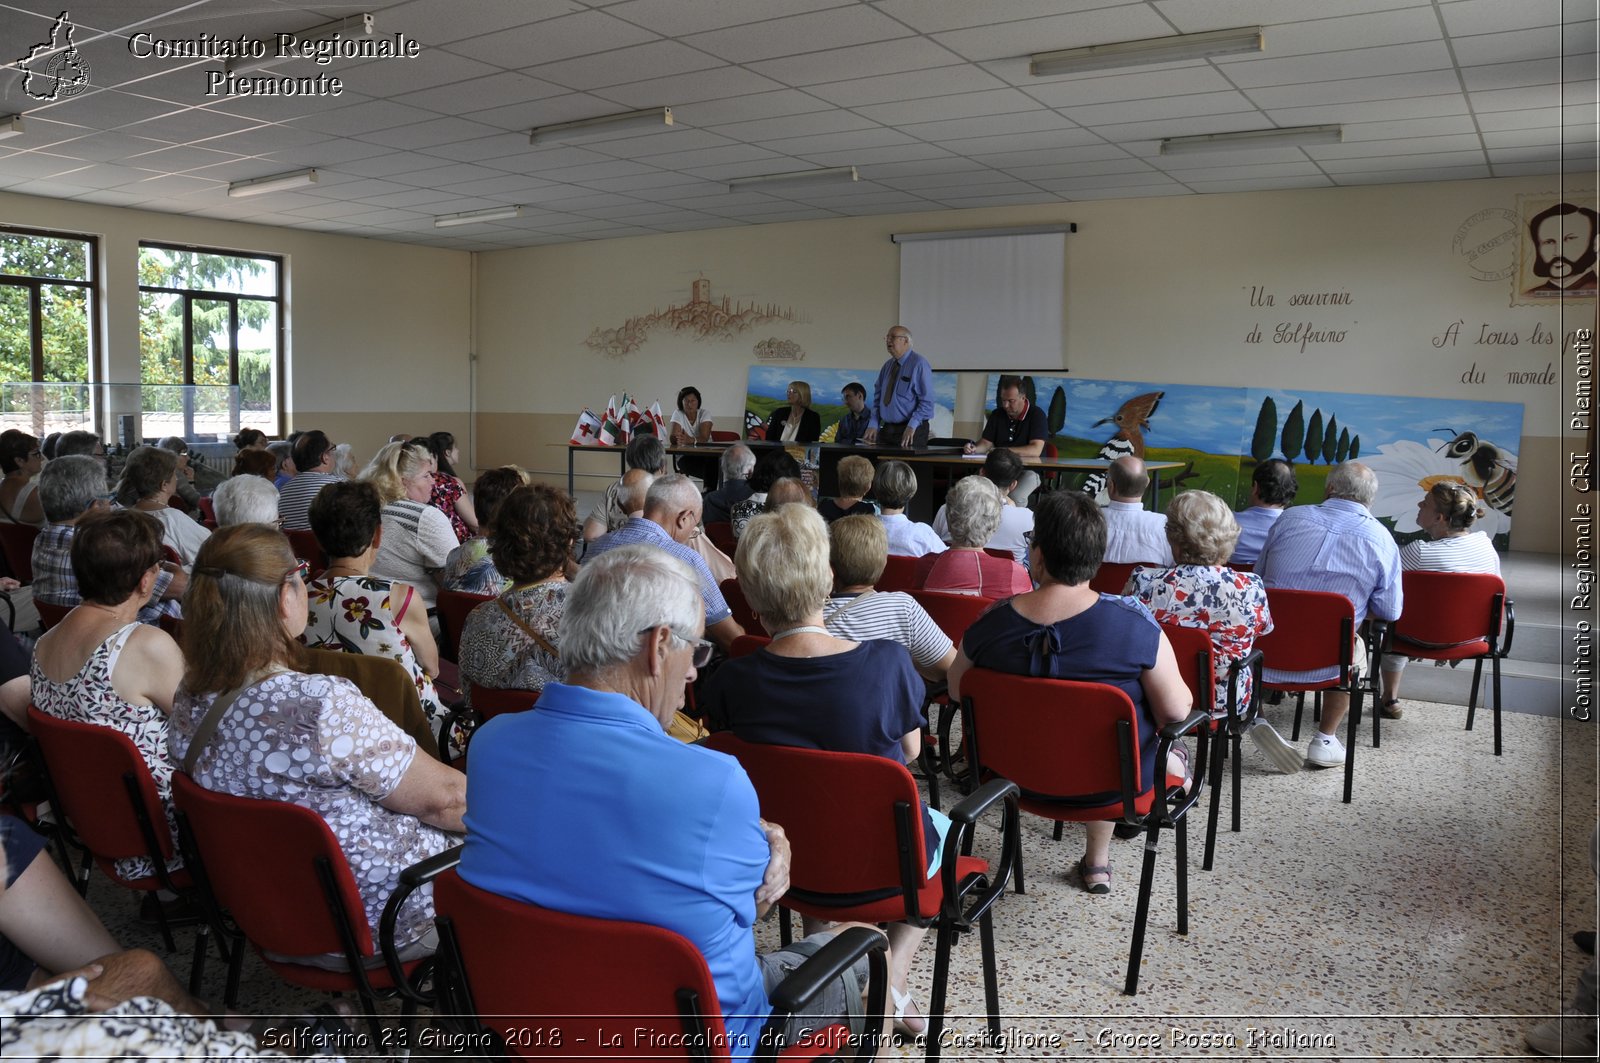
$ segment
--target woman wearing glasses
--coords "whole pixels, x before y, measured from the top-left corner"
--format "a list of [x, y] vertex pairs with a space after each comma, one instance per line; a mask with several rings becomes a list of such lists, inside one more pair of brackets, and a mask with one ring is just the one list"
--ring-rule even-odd
[[12, 429], [0, 434], [0, 470], [4, 477], [0, 482], [0, 523], [27, 524], [43, 528], [46, 523], [41, 503], [37, 493], [38, 482], [36, 478], [43, 466], [43, 458], [38, 439], [19, 430]]

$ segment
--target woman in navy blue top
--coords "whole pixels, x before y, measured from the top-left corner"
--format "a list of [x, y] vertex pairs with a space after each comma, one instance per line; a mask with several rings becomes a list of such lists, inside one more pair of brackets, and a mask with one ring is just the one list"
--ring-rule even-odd
[[[740, 587], [773, 641], [753, 655], [727, 661], [709, 681], [704, 702], [709, 719], [746, 741], [881, 756], [904, 764], [920, 754], [924, 684], [904, 646], [887, 640], [856, 642], [832, 636], [823, 625], [823, 605], [832, 590], [829, 535], [822, 517], [807, 505], [794, 503], [752, 518], [740, 539], [735, 561]], [[897, 1026], [914, 1037], [927, 1025], [913, 1006], [906, 986], [913, 956], [925, 930], [897, 922], [886, 929], [890, 945], [889, 977]], [[949, 818], [923, 805], [923, 831], [930, 876], [936, 872]]]
[[[969, 627], [948, 678], [952, 698], [959, 697], [960, 676], [975, 666], [1008, 673], [1109, 684], [1123, 690], [1136, 706], [1142, 749], [1154, 749], [1157, 728], [1184, 719], [1193, 703], [1170, 644], [1147, 608], [1134, 599], [1098, 593], [1088, 586], [1105, 553], [1106, 531], [1104, 518], [1094, 500], [1079, 492], [1056, 491], [1038, 501], [1030, 546], [1030, 569], [1039, 587], [996, 604]], [[1086, 823], [1086, 851], [1078, 866], [1085, 890], [1096, 895], [1110, 892], [1109, 844], [1114, 824], [1107, 821]], [[1144, 789], [1154, 785], [1155, 757], [1141, 757]], [[1168, 771], [1188, 777], [1186, 757], [1173, 756]]]

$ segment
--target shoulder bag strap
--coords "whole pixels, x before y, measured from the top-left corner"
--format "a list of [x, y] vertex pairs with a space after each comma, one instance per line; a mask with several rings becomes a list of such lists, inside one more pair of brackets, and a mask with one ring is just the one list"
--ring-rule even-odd
[[559, 659], [560, 655], [558, 650], [521, 617], [516, 613], [503, 596], [497, 599], [497, 604], [510, 619], [551, 657]]
[[843, 616], [865, 599], [876, 593], [875, 589], [869, 589], [852, 598], [851, 601], [837, 609], [827, 620], [833, 620]]
[[218, 696], [198, 727], [183, 760], [183, 771], [192, 777], [199, 756], [209, 745], [213, 738], [223, 716], [245, 688], [241, 687]]

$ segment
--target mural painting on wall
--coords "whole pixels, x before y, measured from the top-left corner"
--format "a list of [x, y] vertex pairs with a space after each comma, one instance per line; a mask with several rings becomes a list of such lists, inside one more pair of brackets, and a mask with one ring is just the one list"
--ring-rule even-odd
[[753, 345], [753, 353], [758, 361], [767, 362], [796, 362], [805, 360], [806, 354], [803, 348], [795, 341], [776, 337], [769, 337]]
[[1524, 223], [1518, 242], [1517, 268], [1513, 278], [1512, 305], [1547, 305], [1565, 299], [1593, 299], [1600, 288], [1597, 260], [1600, 256], [1600, 218], [1594, 208], [1595, 194], [1569, 191], [1564, 197], [1553, 194], [1517, 196], [1518, 212]]
[[711, 280], [700, 276], [691, 283], [689, 300], [685, 303], [631, 318], [613, 328], [596, 327], [584, 342], [585, 346], [598, 353], [619, 359], [640, 350], [651, 332], [658, 329], [687, 333], [700, 339], [731, 339], [753, 327], [780, 321], [800, 323], [809, 319], [791, 307], [780, 307], [775, 304], [737, 303], [725, 295], [714, 302], [711, 295]]
[[[818, 414], [821, 426], [821, 442], [833, 442], [839, 423], [847, 412], [842, 395], [843, 386], [853, 382], [861, 385], [870, 397], [879, 367], [829, 368], [757, 365], [749, 368], [745, 419], [747, 434], [764, 426], [776, 408], [788, 405], [787, 390], [790, 381], [802, 380], [809, 385], [811, 392], [811, 409]], [[930, 436], [947, 438], [953, 430], [958, 375], [953, 372], [933, 372], [933, 385], [935, 409], [930, 422]]]

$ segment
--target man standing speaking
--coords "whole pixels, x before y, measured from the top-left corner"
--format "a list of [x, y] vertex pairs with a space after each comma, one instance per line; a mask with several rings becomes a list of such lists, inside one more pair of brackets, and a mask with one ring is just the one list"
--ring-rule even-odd
[[911, 348], [912, 335], [903, 325], [895, 325], [886, 335], [886, 347], [890, 357], [881, 368], [876, 381], [869, 425], [862, 438], [864, 442], [874, 443], [881, 437], [885, 445], [899, 445], [906, 448], [927, 446], [929, 423], [934, 412], [932, 371], [929, 362]]

